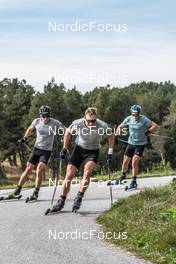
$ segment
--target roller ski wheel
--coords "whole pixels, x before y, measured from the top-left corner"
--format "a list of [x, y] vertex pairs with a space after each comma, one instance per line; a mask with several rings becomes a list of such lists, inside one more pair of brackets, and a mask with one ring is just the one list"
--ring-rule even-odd
[[31, 196], [26, 198], [25, 203], [32, 202], [34, 202], [38, 200], [38, 195], [35, 194], [31, 195]]
[[75, 199], [74, 200], [73, 207], [72, 208], [72, 212], [77, 213], [80, 208], [82, 201], [82, 196], [81, 195], [77, 195]]
[[128, 190], [128, 186], [125, 186], [125, 191], [127, 191]]
[[25, 203], [28, 203], [29, 201], [29, 197], [27, 197], [25, 201]]
[[133, 184], [130, 184], [130, 186], [125, 186], [125, 191], [129, 191], [136, 190], [138, 185], [137, 183]]
[[25, 201], [25, 203], [34, 202], [36, 202], [38, 198], [28, 197], [27, 197]]
[[49, 208], [46, 210], [45, 215], [51, 214], [52, 213], [56, 213], [60, 212], [63, 208], [65, 204], [65, 200], [59, 199], [56, 204], [57, 205], [54, 205], [51, 209]]
[[75, 207], [73, 209], [72, 207], [72, 212], [75, 213], [77, 213], [79, 209], [80, 208]]
[[48, 208], [45, 213], [45, 215], [47, 215], [52, 211], [50, 210], [52, 209]]
[[6, 197], [2, 197], [4, 196], [0, 197], [0, 201], [7, 200], [17, 200], [21, 199], [22, 195], [18, 195], [10, 194]]

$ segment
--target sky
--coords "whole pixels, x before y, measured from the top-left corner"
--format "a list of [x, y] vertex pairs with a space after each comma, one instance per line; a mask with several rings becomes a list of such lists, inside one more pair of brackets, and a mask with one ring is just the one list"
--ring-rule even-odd
[[[0, 0], [0, 79], [7, 78], [15, 78], [24, 79], [37, 90], [42, 91], [44, 86], [53, 76], [58, 84], [63, 82], [67, 88], [72, 88], [76, 86], [78, 90], [83, 93], [92, 89], [97, 86], [104, 86], [108, 84], [117, 87], [123, 87], [131, 83], [143, 81], [154, 81], [158, 82], [170, 80], [172, 82], [176, 83], [175, 71], [176, 67], [176, 19], [175, 15], [176, 5], [176, 0], [106, 0], [92, 0], [86, 1], [76, 0], [72, 1], [44, 0], [14, 0], [12, 1]], [[82, 26], [86, 23], [86, 30], [75, 30], [75, 24]], [[90, 24], [93, 25], [90, 30]]]

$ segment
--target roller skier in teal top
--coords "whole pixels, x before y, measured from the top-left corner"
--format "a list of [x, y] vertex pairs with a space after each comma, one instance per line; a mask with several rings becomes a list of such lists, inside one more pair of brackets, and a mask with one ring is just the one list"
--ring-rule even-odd
[[115, 181], [119, 184], [124, 183], [122, 182], [126, 179], [126, 175], [130, 161], [132, 161], [132, 179], [130, 185], [125, 189], [132, 189], [137, 188], [137, 181], [138, 169], [139, 163], [143, 154], [145, 147], [147, 143], [147, 136], [151, 133], [155, 131], [157, 127], [157, 124], [145, 116], [141, 114], [141, 106], [139, 105], [133, 105], [130, 110], [131, 111], [131, 115], [125, 118], [123, 122], [118, 126], [117, 130], [117, 134], [120, 135], [123, 128], [128, 127], [129, 131], [129, 133], [128, 144], [124, 154], [122, 166], [122, 173], [120, 178]]

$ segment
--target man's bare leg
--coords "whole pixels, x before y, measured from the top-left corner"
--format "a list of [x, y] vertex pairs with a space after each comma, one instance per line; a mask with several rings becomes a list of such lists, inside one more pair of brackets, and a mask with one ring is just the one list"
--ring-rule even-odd
[[78, 212], [76, 211], [80, 208], [82, 201], [83, 196], [88, 187], [90, 182], [90, 178], [93, 171], [96, 167], [96, 163], [92, 161], [89, 161], [85, 164], [84, 169], [83, 177], [80, 184], [79, 190], [76, 197], [75, 197], [72, 209], [73, 212]]
[[138, 173], [139, 162], [141, 158], [142, 157], [137, 156], [139, 155], [134, 155], [132, 159], [132, 180], [129, 187], [130, 189], [137, 188], [137, 181], [136, 181]]
[[137, 177], [138, 173], [139, 163], [141, 159], [142, 158], [137, 155], [134, 155], [132, 161], [132, 173], [133, 177]]
[[[57, 212], [61, 210], [64, 206], [67, 195], [68, 194], [70, 190], [71, 182], [73, 178], [74, 177], [77, 170], [77, 169], [74, 165], [70, 164], [67, 166], [67, 170], [66, 174], [62, 187], [60, 198], [57, 202], [57, 204], [53, 206], [51, 210], [49, 211], [52, 212]], [[48, 211], [47, 212], [48, 214]]]
[[9, 194], [9, 198], [14, 198], [19, 195], [23, 186], [28, 180], [33, 168], [34, 168], [34, 165], [28, 162], [26, 166], [26, 168], [24, 172], [23, 172], [17, 185], [17, 187], [14, 191], [13, 193]]
[[45, 163], [41, 162], [39, 162], [39, 165], [38, 163], [36, 173], [35, 188], [38, 189], [39, 189], [41, 185], [43, 177], [44, 172], [47, 166]]
[[92, 173], [96, 168], [96, 163], [92, 161], [89, 161], [85, 164], [84, 169], [83, 177], [80, 184], [79, 191], [81, 193], [85, 193], [85, 192], [88, 187], [90, 182], [90, 178]]
[[36, 173], [35, 188], [35, 190], [34, 190], [32, 195], [28, 198], [27, 197], [26, 203], [29, 200], [36, 200], [38, 199], [40, 187], [43, 179], [43, 175], [46, 167], [47, 165], [45, 163], [41, 162], [39, 162], [37, 166]]
[[128, 167], [131, 160], [131, 158], [125, 155], [124, 155], [123, 159], [122, 168], [122, 172], [126, 173], [128, 171]]
[[61, 192], [61, 196], [66, 197], [70, 190], [71, 182], [76, 173], [77, 169], [74, 165], [70, 164], [67, 166], [67, 170], [65, 178], [63, 183]]
[[31, 174], [34, 167], [34, 165], [28, 162], [25, 170], [22, 174], [18, 183], [18, 186], [22, 187], [28, 180], [29, 178], [27, 177]]

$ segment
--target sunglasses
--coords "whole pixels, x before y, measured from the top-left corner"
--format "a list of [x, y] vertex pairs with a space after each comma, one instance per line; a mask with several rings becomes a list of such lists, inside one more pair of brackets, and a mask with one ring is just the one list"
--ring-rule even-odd
[[92, 124], [96, 122], [96, 119], [85, 119], [87, 123], [92, 123]]
[[47, 114], [41, 114], [41, 117], [44, 118], [49, 118], [49, 115]]
[[132, 116], [137, 117], [140, 115], [137, 113], [132, 113]]

